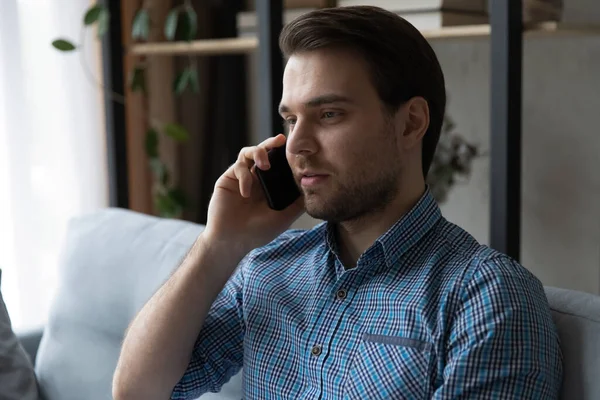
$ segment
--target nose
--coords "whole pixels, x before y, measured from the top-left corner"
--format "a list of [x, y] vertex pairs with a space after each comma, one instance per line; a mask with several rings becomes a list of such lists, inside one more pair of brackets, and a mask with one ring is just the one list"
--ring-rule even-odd
[[294, 156], [309, 156], [315, 154], [318, 150], [318, 146], [315, 139], [314, 130], [310, 126], [310, 125], [298, 119], [294, 125], [290, 127], [290, 131], [288, 135], [287, 144], [287, 151]]

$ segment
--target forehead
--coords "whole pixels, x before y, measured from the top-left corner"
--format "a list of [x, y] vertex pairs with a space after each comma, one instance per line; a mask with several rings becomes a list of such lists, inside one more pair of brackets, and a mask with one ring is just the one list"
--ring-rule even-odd
[[325, 49], [295, 54], [290, 57], [285, 67], [283, 79], [283, 86], [282, 103], [291, 104], [297, 102], [305, 102], [316, 96], [333, 93], [357, 100], [366, 100], [376, 94], [369, 75], [366, 62], [357, 54], [346, 50], [336, 50]]

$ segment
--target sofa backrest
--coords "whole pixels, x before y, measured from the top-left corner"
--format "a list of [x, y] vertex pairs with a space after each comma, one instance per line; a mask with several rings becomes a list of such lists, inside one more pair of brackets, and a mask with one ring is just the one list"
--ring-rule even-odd
[[561, 399], [572, 399], [583, 400], [600, 399], [600, 296], [570, 290], [547, 287], [546, 294], [549, 301], [553, 316], [560, 338], [564, 361], [564, 372]]
[[[111, 390], [112, 380], [125, 330], [136, 314], [178, 265], [202, 230], [202, 226], [178, 220], [158, 218], [121, 209], [106, 209], [71, 221], [63, 249], [59, 277], [59, 284], [37, 356], [36, 371], [42, 392], [46, 400], [104, 400], [112, 398]], [[220, 399], [241, 398], [241, 378], [237, 375], [223, 389], [220, 395], [205, 395], [202, 399]]]

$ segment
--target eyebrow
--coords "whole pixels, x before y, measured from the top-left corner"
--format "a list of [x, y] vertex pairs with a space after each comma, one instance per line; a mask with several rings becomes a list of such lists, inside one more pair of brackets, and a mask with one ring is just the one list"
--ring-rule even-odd
[[[351, 99], [347, 97], [335, 94], [325, 94], [327, 95], [318, 96], [311, 99], [303, 105], [310, 108], [321, 106], [326, 104], [343, 103], [352, 103]], [[280, 103], [279, 108], [279, 113], [289, 112], [291, 110], [285, 105]]]

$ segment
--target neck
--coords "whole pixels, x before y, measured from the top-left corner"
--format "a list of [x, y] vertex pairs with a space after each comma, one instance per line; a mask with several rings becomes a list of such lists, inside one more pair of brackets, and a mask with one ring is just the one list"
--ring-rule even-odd
[[420, 185], [412, 185], [412, 187], [401, 188], [397, 197], [383, 209], [361, 217], [354, 220], [341, 222], [336, 226], [337, 240], [340, 253], [341, 259], [346, 269], [354, 268], [359, 258], [378, 238], [386, 232], [419, 201], [425, 190], [425, 185], [422, 181]]

